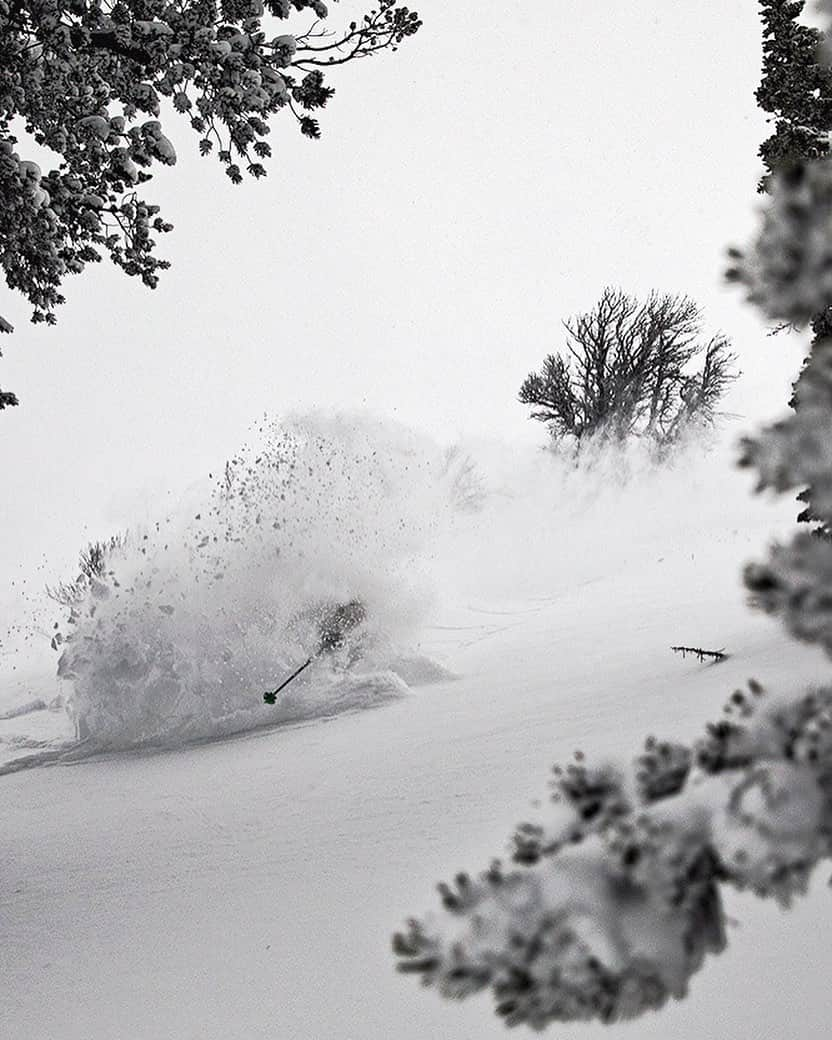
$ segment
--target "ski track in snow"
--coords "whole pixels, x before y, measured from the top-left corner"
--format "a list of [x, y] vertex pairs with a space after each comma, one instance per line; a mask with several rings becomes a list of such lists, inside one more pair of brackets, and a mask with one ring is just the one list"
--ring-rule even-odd
[[[435, 882], [461, 869], [484, 870], [535, 799], [545, 799], [550, 766], [580, 748], [593, 758], [636, 754], [647, 733], [690, 740], [716, 715], [728, 693], [754, 674], [773, 690], [796, 690], [829, 674], [823, 656], [787, 640], [773, 621], [747, 612], [738, 582], [738, 567], [793, 512], [789, 503], [768, 506], [733, 490], [736, 474], [711, 466], [668, 475], [600, 502], [585, 495], [581, 530], [565, 531], [570, 510], [545, 502], [529, 516], [516, 510], [516, 494], [457, 534], [436, 569], [437, 595], [413, 637], [413, 651], [445, 667], [457, 677], [421, 687], [374, 709], [258, 730], [174, 749], [109, 753], [81, 759], [83, 749], [43, 748], [54, 768], [19, 769], [0, 778], [1, 1037], [38, 1040], [489, 1040], [507, 1036], [485, 996], [451, 1004], [394, 972], [389, 935], [407, 916], [436, 904]], [[727, 910], [740, 924], [731, 929], [729, 950], [694, 978], [690, 998], [654, 1015], [613, 1027], [565, 1026], [549, 1032], [589, 1040], [819, 1040], [829, 1035], [825, 969], [832, 956], [828, 896], [821, 879], [790, 913], [748, 896], [729, 896]], [[683, 660], [669, 650], [672, 643], [712, 639], [732, 655], [718, 666]], [[2, 723], [21, 735], [21, 719], [54, 725], [56, 713], [39, 712]], [[543, 515], [561, 540], [525, 536]], [[655, 516], [642, 520], [648, 491]]]

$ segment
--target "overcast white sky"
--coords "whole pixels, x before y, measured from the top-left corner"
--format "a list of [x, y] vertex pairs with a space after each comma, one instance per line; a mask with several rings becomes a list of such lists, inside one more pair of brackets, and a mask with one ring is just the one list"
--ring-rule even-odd
[[[216, 162], [195, 157], [196, 139], [182, 128], [174, 133], [179, 167], [161, 172], [148, 191], [177, 227], [161, 245], [174, 265], [153, 294], [105, 264], [71, 283], [57, 329], [33, 328], [23, 299], [2, 297], [2, 313], [18, 326], [14, 337], [4, 337], [0, 385], [16, 390], [23, 404], [0, 417], [0, 461], [3, 477], [0, 573], [38, 585], [67, 569], [83, 541], [122, 526], [155, 499], [220, 467], [261, 412], [368, 407], [446, 439], [483, 434], [526, 441], [543, 438], [515, 397], [523, 376], [559, 344], [558, 321], [590, 305], [606, 282], [640, 293], [653, 289], [688, 292], [703, 304], [710, 324], [733, 337], [745, 374], [730, 405], [753, 419], [779, 411], [801, 355], [798, 339], [769, 338], [735, 293], [720, 286], [724, 248], [748, 233], [759, 166], [755, 151], [766, 129], [752, 97], [759, 78], [760, 42], [756, 6], [751, 0], [713, 0], [697, 4], [612, 0], [606, 4], [418, 1], [425, 27], [398, 52], [340, 70], [320, 143], [302, 139], [289, 119], [278, 120], [272, 139], [276, 154], [265, 181], [234, 189]], [[332, 26], [362, 13], [357, 0], [332, 5]]]

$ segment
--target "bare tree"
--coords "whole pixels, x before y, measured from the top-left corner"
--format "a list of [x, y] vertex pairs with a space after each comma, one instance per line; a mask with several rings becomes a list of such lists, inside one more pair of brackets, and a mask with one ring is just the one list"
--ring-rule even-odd
[[54, 587], [47, 586], [46, 591], [48, 596], [59, 604], [70, 607], [81, 602], [86, 596], [95, 582], [104, 579], [113, 556], [121, 551], [127, 545], [128, 537], [127, 533], [118, 533], [102, 541], [92, 541], [79, 553], [79, 573], [73, 581], [62, 582]]
[[647, 436], [663, 446], [672, 443], [690, 422], [713, 423], [717, 404], [735, 375], [729, 341], [721, 334], [706, 340], [702, 336], [702, 310], [687, 296], [652, 293], [644, 303], [618, 289], [607, 287], [593, 308], [562, 323], [567, 335], [566, 353], [546, 356], [541, 371], [529, 374], [520, 389], [519, 401], [532, 406], [531, 418], [547, 423], [554, 438], [573, 437], [577, 440], [601, 432], [619, 441], [631, 436]]

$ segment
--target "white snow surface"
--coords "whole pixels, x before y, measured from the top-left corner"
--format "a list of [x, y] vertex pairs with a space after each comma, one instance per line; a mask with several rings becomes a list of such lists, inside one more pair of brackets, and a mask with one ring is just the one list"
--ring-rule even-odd
[[[364, 525], [367, 554], [330, 549], [314, 590], [354, 594], [363, 581], [378, 614], [391, 604], [380, 657], [342, 672], [322, 669], [299, 694], [304, 709], [279, 724], [228, 737], [227, 726], [187, 744], [182, 730], [162, 748], [82, 752], [55, 697], [74, 691], [39, 664], [4, 676], [0, 696], [0, 747], [8, 772], [0, 777], [0, 1036], [26, 1040], [487, 1040], [506, 1035], [485, 995], [452, 1005], [395, 972], [389, 936], [408, 917], [436, 906], [435, 882], [463, 869], [476, 872], [505, 851], [512, 828], [546, 795], [549, 768], [581, 748], [591, 758], [634, 756], [647, 734], [687, 740], [696, 736], [734, 688], [752, 676], [780, 693], [829, 679], [822, 654], [789, 641], [774, 622], [747, 610], [739, 578], [740, 565], [791, 529], [795, 503], [751, 497], [750, 479], [733, 469], [734, 428], [708, 449], [692, 446], [671, 467], [655, 468], [635, 449], [622, 456], [602, 452], [580, 470], [544, 451], [484, 443], [469, 446], [488, 489], [479, 513], [439, 508], [435, 449], [388, 431], [375, 431], [394, 458], [385, 463], [385, 493], [374, 502], [355, 501], [339, 521], [374, 515], [382, 525]], [[829, 897], [822, 876], [789, 913], [749, 896], [729, 895], [729, 949], [695, 976], [689, 997], [658, 1014], [613, 1027], [563, 1026], [550, 1035], [675, 1040], [811, 1040], [827, 1036], [831, 1006], [825, 974], [832, 952]], [[716, 666], [682, 659], [669, 650], [676, 643], [726, 650], [730, 657]], [[406, 535], [393, 540], [384, 518], [400, 515]], [[181, 556], [166, 579], [187, 584]], [[388, 532], [373, 568], [374, 529]], [[322, 510], [329, 545], [336, 516]], [[260, 673], [254, 670], [252, 697], [260, 697]]]

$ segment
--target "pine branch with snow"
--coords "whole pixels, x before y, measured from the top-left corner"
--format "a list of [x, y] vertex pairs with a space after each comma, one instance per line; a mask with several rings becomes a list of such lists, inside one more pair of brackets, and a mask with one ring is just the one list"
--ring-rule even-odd
[[[387, 50], [394, 51], [422, 26], [417, 14], [393, 0], [383, 0], [340, 33], [322, 28], [329, 12], [322, 0], [199, 0], [131, 0], [113, 5], [84, 0], [0, 0], [0, 262], [9, 288], [23, 294], [33, 308], [32, 321], [54, 324], [64, 279], [108, 255], [124, 271], [153, 289], [169, 263], [156, 256], [158, 237], [173, 228], [145, 196], [145, 186], [158, 165], [174, 166], [178, 157], [162, 123], [180, 114], [197, 136], [200, 155], [215, 154], [234, 184], [243, 180], [243, 170], [256, 179], [265, 175], [271, 147], [265, 139], [280, 112], [295, 120], [304, 136], [319, 137], [318, 123], [309, 113], [320, 111], [335, 93], [325, 80], [336, 67]], [[37, 145], [56, 154], [56, 168], [46, 171], [25, 155], [26, 141], [17, 141], [20, 125]], [[278, 32], [290, 16], [307, 12], [314, 22], [292, 33]], [[0, 331], [11, 332], [11, 325], [0, 317]]]
[[451, 885], [439, 885], [443, 908], [411, 922], [393, 938], [399, 970], [415, 974], [446, 997], [459, 998], [490, 988], [498, 1013], [510, 1025], [525, 1024], [540, 1030], [552, 1022], [594, 1019], [607, 1023], [630, 1018], [685, 996], [690, 979], [708, 956], [727, 946], [721, 888], [729, 885], [789, 904], [794, 895], [804, 892], [812, 867], [832, 854], [832, 688], [809, 693], [792, 703], [761, 707], [762, 688], [753, 683], [749, 692], [737, 691], [726, 704], [726, 715], [691, 748], [650, 739], [628, 770], [588, 766], [579, 760], [556, 772], [552, 802], [541, 820], [520, 825], [514, 836], [511, 867], [496, 862], [475, 880], [461, 873]]
[[766, 318], [802, 326], [808, 324], [815, 314], [826, 311], [832, 304], [832, 277], [829, 270], [832, 257], [832, 159], [808, 163], [797, 163], [773, 176], [770, 183], [771, 200], [763, 213], [761, 229], [755, 241], [744, 250], [734, 248], [729, 251], [732, 263], [727, 272], [727, 278], [746, 287], [748, 300], [762, 310]]

